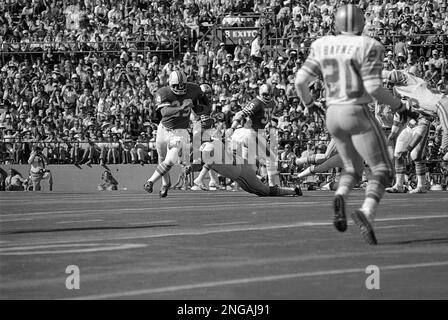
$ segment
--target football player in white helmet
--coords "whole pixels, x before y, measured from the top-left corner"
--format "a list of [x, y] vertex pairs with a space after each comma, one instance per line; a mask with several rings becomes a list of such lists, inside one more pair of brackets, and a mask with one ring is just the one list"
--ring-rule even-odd
[[166, 197], [171, 184], [170, 178], [168, 173], [172, 166], [180, 161], [184, 163], [189, 162], [189, 158], [190, 150], [190, 136], [188, 131], [191, 121], [190, 117], [193, 112], [197, 114], [206, 113], [206, 109], [209, 103], [198, 84], [191, 83], [187, 83], [187, 77], [181, 70], [174, 70], [169, 77], [169, 85], [158, 90], [155, 95], [155, 99], [157, 106], [157, 111], [161, 113], [162, 118], [157, 130], [156, 145], [159, 159], [159, 165], [153, 174], [144, 185], [144, 189], [151, 194], [153, 190], [153, 184], [160, 179], [162, 179], [162, 187], [159, 194], [162, 198]]
[[[231, 128], [227, 130], [226, 137], [231, 139], [233, 144], [236, 149], [242, 149], [242, 158], [250, 161], [257, 156], [259, 161], [265, 163], [266, 167], [269, 185], [274, 186], [279, 183], [278, 171], [277, 143], [274, 136], [270, 137], [271, 143], [269, 144], [266, 143], [265, 129], [266, 125], [270, 122], [272, 117], [274, 108], [272, 86], [268, 84], [264, 84], [260, 86], [258, 96], [249, 102], [243, 109], [234, 116], [233, 122]], [[241, 125], [241, 120], [246, 120], [244, 127], [237, 128]], [[260, 150], [267, 150], [271, 151], [264, 154], [259, 154]], [[249, 154], [249, 150], [254, 150], [255, 154]]]
[[364, 13], [358, 6], [349, 4], [339, 7], [335, 15], [335, 27], [340, 34], [321, 37], [313, 42], [307, 59], [296, 75], [295, 85], [299, 96], [307, 108], [315, 108], [315, 103], [309, 89], [309, 83], [319, 77], [323, 78], [326, 88], [327, 117], [326, 124], [329, 132], [335, 140], [336, 146], [345, 167], [334, 199], [334, 227], [342, 233], [347, 229], [347, 221], [345, 211], [345, 201], [354, 185], [361, 177], [365, 161], [371, 169], [372, 173], [367, 185], [365, 199], [361, 208], [353, 212], [352, 218], [358, 226], [365, 241], [370, 244], [378, 244], [372, 227], [379, 203], [391, 181], [394, 167], [389, 156], [385, 139], [379, 124], [369, 110], [368, 105], [374, 99], [391, 106], [393, 112], [408, 113], [405, 105], [382, 86], [381, 70], [385, 47], [374, 39], [361, 35], [365, 24]]

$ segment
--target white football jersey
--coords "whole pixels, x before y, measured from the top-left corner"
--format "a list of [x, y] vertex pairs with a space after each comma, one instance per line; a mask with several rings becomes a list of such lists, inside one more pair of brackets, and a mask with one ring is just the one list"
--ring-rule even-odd
[[372, 81], [381, 83], [381, 79], [382, 62], [384, 54], [384, 46], [376, 40], [366, 36], [346, 35], [339, 35], [337, 36], [326, 36], [317, 40], [312, 43], [310, 53], [302, 68], [306, 72], [310, 75], [315, 77], [322, 76], [326, 87], [326, 99], [328, 105], [366, 104], [372, 102], [373, 98], [369, 95], [365, 88], [365, 82]]
[[380, 104], [377, 100], [375, 103], [375, 117], [382, 127], [383, 128], [391, 129], [394, 124], [394, 122], [398, 122], [400, 118], [399, 119], [399, 115], [393, 112], [390, 106], [382, 104]]
[[443, 94], [434, 92], [426, 86], [428, 85], [423, 79], [402, 71], [395, 70], [388, 76], [394, 80], [394, 91], [401, 96], [408, 98], [412, 102], [413, 106], [424, 110], [434, 115], [437, 113], [438, 105], [437, 107], [438, 102], [443, 98]]

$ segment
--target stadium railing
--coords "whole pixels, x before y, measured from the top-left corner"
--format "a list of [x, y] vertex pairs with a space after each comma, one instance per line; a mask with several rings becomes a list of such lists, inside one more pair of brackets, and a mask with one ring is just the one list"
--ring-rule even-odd
[[[115, 54], [119, 55], [122, 51], [121, 46], [125, 45], [127, 51], [142, 54], [145, 56], [149, 53], [167, 54], [173, 57], [182, 51], [182, 49], [180, 45], [181, 41], [180, 35], [176, 40], [172, 39], [169, 45], [164, 49], [151, 49], [158, 47], [160, 43], [152, 41], [133, 41], [119, 42], [115, 41], [103, 42], [84, 42], [86, 43], [63, 41], [65, 42], [28, 42], [25, 44], [16, 44], [20, 47], [25, 49], [24, 50], [11, 48], [12, 43], [4, 42], [0, 48], [0, 53], [4, 62], [6, 57], [12, 55], [41, 55], [45, 53], [50, 49], [52, 54], [78, 55], [81, 54]], [[88, 50], [81, 50], [79, 46], [87, 45]], [[40, 46], [33, 50], [28, 49], [32, 46]], [[103, 47], [103, 49], [96, 49], [95, 46]]]
[[[38, 145], [43, 150], [43, 154], [49, 157], [50, 164], [72, 164], [81, 162], [83, 153], [92, 146], [96, 150], [93, 163], [98, 165], [102, 154], [105, 163], [108, 164], [107, 154], [108, 150], [115, 149], [118, 154], [118, 164], [122, 164], [124, 159], [122, 157], [123, 151], [129, 149], [118, 141], [99, 141], [95, 140], [57, 141], [53, 142], [45, 141], [28, 141], [20, 139], [15, 139], [5, 138], [0, 140], [0, 164], [26, 164], [32, 150]], [[156, 159], [155, 146], [152, 146], [152, 142], [143, 142], [143, 144], [147, 144], [149, 163], [157, 163]], [[77, 153], [77, 158], [73, 159], [72, 153], [75, 149], [82, 150], [79, 154]], [[116, 147], [111, 144], [118, 144]], [[135, 148], [135, 144], [130, 148]], [[101, 153], [104, 148], [103, 154]]]

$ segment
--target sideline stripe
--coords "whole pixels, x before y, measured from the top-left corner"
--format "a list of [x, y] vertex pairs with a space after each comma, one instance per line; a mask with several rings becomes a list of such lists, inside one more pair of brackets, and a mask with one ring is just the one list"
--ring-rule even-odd
[[[294, 273], [270, 276], [246, 278], [242, 278], [230, 280], [206, 282], [193, 284], [174, 286], [170, 286], [158, 288], [127, 291], [122, 292], [101, 294], [74, 298], [73, 300], [107, 299], [125, 297], [173, 292], [198, 289], [211, 288], [223, 286], [249, 284], [253, 283], [277, 281], [283, 280], [305, 278], [312, 277], [338, 275], [354, 273], [365, 273], [366, 268], [353, 268], [349, 269], [339, 269], [323, 271]], [[406, 264], [383, 266], [379, 266], [381, 271], [392, 270], [414, 269], [421, 268], [437, 267], [448, 266], [448, 261], [442, 261], [440, 262], [428, 262], [412, 264]]]

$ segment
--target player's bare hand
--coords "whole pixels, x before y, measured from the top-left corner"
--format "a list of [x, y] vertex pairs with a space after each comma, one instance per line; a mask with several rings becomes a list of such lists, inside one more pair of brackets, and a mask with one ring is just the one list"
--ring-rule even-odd
[[231, 128], [227, 129], [225, 132], [225, 136], [226, 138], [230, 138], [233, 134], [234, 130]]

